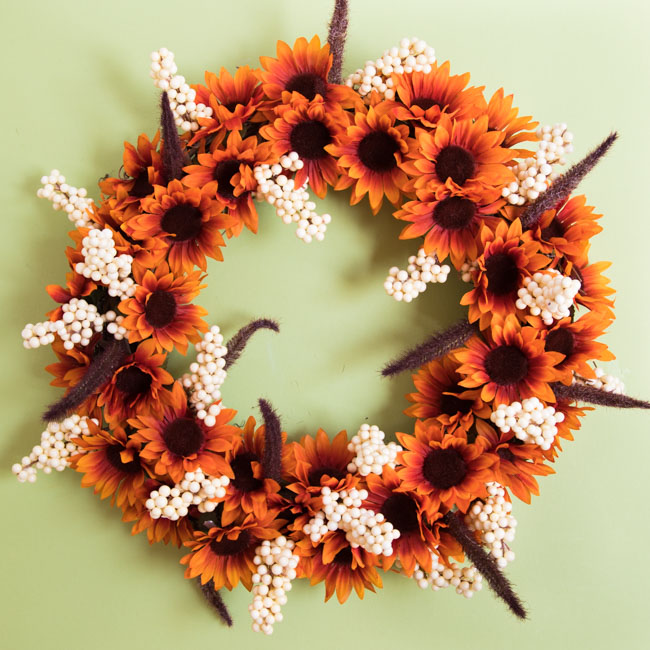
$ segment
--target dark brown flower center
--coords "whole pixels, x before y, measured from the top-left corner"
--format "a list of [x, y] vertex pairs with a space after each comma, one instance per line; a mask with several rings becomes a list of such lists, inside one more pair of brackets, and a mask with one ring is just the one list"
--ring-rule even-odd
[[294, 126], [290, 134], [290, 142], [292, 150], [298, 153], [301, 158], [315, 160], [325, 157], [328, 155], [324, 147], [331, 143], [332, 138], [328, 128], [325, 124], [317, 120], [313, 120], [298, 123]]
[[411, 106], [417, 106], [425, 111], [432, 107], [440, 104], [433, 99], [428, 97], [418, 97], [411, 102]]
[[450, 145], [439, 151], [435, 165], [436, 174], [443, 184], [450, 177], [457, 185], [461, 186], [470, 178], [475, 174], [475, 161], [473, 155], [468, 151], [462, 147], [455, 145]]
[[348, 546], [344, 546], [334, 557], [332, 562], [338, 565], [350, 567], [352, 563], [353, 557], [351, 548]]
[[502, 459], [513, 463], [516, 459], [516, 457], [512, 451], [507, 447], [504, 447], [497, 450], [497, 455]]
[[153, 193], [154, 189], [149, 180], [148, 173], [148, 169], [144, 168], [137, 176], [129, 193], [130, 195], [138, 198], [142, 198]]
[[246, 551], [255, 541], [247, 530], [243, 530], [236, 539], [229, 539], [225, 536], [219, 541], [213, 540], [210, 544], [211, 549], [216, 555], [223, 556], [232, 556]]
[[528, 374], [528, 358], [521, 349], [515, 346], [506, 345], [495, 348], [488, 353], [485, 359], [485, 369], [491, 381], [501, 385], [506, 385], [515, 384], [523, 380]]
[[203, 223], [201, 210], [197, 207], [187, 204], [178, 204], [166, 211], [161, 220], [161, 226], [164, 231], [174, 236], [175, 241], [183, 242], [197, 238], [201, 232]]
[[405, 494], [401, 493], [393, 492], [391, 496], [385, 501], [381, 508], [381, 512], [390, 523], [401, 532], [404, 533], [419, 529], [417, 510], [417, 504], [409, 497]]
[[149, 297], [145, 306], [145, 318], [150, 325], [156, 328], [162, 328], [173, 322], [176, 312], [177, 307], [175, 298], [172, 293], [162, 290], [155, 290]]
[[178, 456], [187, 457], [198, 452], [202, 447], [204, 440], [204, 435], [202, 429], [193, 418], [182, 417], [176, 419], [168, 424], [162, 434], [162, 437], [169, 451]]
[[467, 466], [461, 453], [453, 448], [437, 448], [431, 450], [424, 461], [422, 470], [424, 478], [432, 484], [436, 489], [447, 489], [461, 483], [464, 479], [467, 473]]
[[320, 76], [314, 73], [309, 72], [296, 75], [290, 79], [286, 86], [286, 90], [290, 92], [297, 92], [301, 94], [307, 99], [311, 101], [318, 94], [325, 98], [327, 91], [327, 81]]
[[237, 106], [241, 104], [242, 103], [237, 101], [233, 101], [231, 102], [226, 104], [222, 104], [229, 112], [234, 113]]
[[382, 131], [373, 131], [365, 136], [360, 142], [358, 148], [358, 154], [359, 158], [364, 165], [371, 170], [377, 172], [389, 172], [397, 166], [397, 161], [394, 154], [399, 150], [399, 144], [393, 137], [386, 132]]
[[557, 218], [554, 218], [549, 225], [542, 229], [541, 234], [541, 238], [546, 241], [550, 240], [552, 238], [563, 238], [565, 233], [563, 225], [559, 222]]
[[469, 199], [454, 196], [446, 198], [436, 204], [433, 213], [433, 218], [437, 225], [446, 230], [460, 230], [466, 228], [471, 222], [476, 212], [476, 205]]
[[232, 178], [239, 172], [240, 162], [236, 160], [225, 160], [218, 163], [215, 167], [213, 174], [213, 179], [217, 181], [217, 193], [222, 197], [231, 200], [235, 198], [234, 191], [234, 187], [231, 182]]
[[498, 296], [505, 295], [515, 291], [518, 287], [519, 283], [519, 270], [516, 262], [511, 256], [502, 252], [493, 254], [485, 260], [486, 274], [488, 282], [487, 287], [488, 291]]
[[545, 341], [545, 351], [558, 352], [565, 355], [566, 358], [570, 357], [574, 349], [575, 340], [571, 330], [562, 328], [549, 332]]
[[321, 478], [324, 476], [328, 476], [340, 480], [345, 476], [345, 472], [340, 469], [325, 466], [313, 469], [308, 475], [308, 481], [311, 486], [319, 486], [321, 483]]
[[[440, 413], [450, 416], [460, 413], [464, 415], [471, 412], [473, 404], [472, 400], [461, 399], [455, 395], [443, 393], [445, 394], [440, 395]], [[465, 389], [455, 387], [450, 387], [447, 392], [459, 392]]]
[[259, 457], [255, 454], [249, 452], [245, 452], [236, 456], [231, 462], [231, 467], [235, 476], [232, 482], [235, 488], [243, 492], [251, 492], [260, 489], [263, 485], [263, 481], [254, 477], [253, 469], [251, 463], [255, 461], [259, 462]]
[[115, 385], [117, 389], [124, 393], [129, 397], [134, 397], [148, 392], [152, 382], [152, 376], [136, 366], [130, 366], [118, 372], [115, 381]]
[[116, 445], [112, 445], [107, 448], [105, 453], [108, 461], [114, 468], [123, 473], [128, 474], [133, 474], [138, 472], [142, 469], [137, 455], [133, 460], [126, 463], [123, 462], [120, 455], [124, 448]]

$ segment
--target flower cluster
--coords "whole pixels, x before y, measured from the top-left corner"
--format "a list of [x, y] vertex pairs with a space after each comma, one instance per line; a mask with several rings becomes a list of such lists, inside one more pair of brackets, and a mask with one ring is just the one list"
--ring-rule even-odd
[[[467, 597], [482, 588], [482, 574], [518, 616], [524, 611], [499, 569], [515, 557], [509, 547], [516, 523], [510, 514], [513, 497], [527, 502], [540, 491], [535, 477], [549, 474], [562, 438], [571, 439], [583, 414], [574, 401], [627, 405], [645, 404], [619, 394], [623, 388], [594, 364], [614, 357], [598, 339], [613, 320], [611, 290], [602, 272], [607, 265], [588, 261], [590, 238], [600, 230], [592, 207], [572, 190], [614, 140], [610, 139], [562, 177], [552, 170], [573, 147], [565, 125], [537, 128], [500, 89], [489, 98], [463, 74], [452, 74], [450, 64], [436, 62], [433, 49], [418, 39], [405, 39], [341, 83], [341, 44], [333, 27], [328, 44], [299, 37], [292, 46], [279, 41], [276, 56], [261, 57], [259, 69], [206, 71], [205, 85], [190, 85], [177, 72], [173, 54], [164, 48], [152, 54], [151, 75], [161, 92], [161, 130], [124, 146], [123, 174], [102, 178], [97, 205], [53, 170], [38, 193], [68, 213], [74, 225], [65, 284], [46, 288], [57, 304], [44, 321], [23, 329], [25, 348], [51, 344], [59, 361], [47, 367], [66, 394], [45, 413], [49, 422], [38, 446], [12, 468], [20, 481], [34, 481], [36, 468], [48, 472], [69, 466], [82, 475], [81, 483], [116, 505], [135, 533], [145, 532], [150, 541], [186, 546], [186, 578], [197, 579], [210, 602], [229, 620], [218, 590], [242, 584], [254, 593], [250, 609], [254, 630], [271, 633], [294, 577], [325, 583], [325, 595], [345, 601], [354, 588], [359, 597], [382, 586], [380, 571], [397, 571], [434, 590], [451, 585]], [[352, 206], [366, 200], [374, 215], [388, 202], [395, 218], [406, 223], [399, 238], [421, 240], [405, 271], [394, 267], [384, 285], [389, 294], [407, 304], [431, 283], [444, 282], [453, 266], [471, 286], [461, 299], [468, 317], [386, 367], [384, 375], [412, 369], [415, 388], [405, 412], [416, 421], [389, 443], [378, 426], [362, 425], [351, 441], [344, 430], [330, 440], [324, 431], [292, 441], [269, 402], [259, 400], [262, 422], [240, 420], [222, 403], [221, 386], [254, 331], [279, 328], [274, 321], [259, 319], [240, 329], [226, 344], [218, 326], [209, 327], [196, 300], [206, 285], [207, 258], [223, 261], [222, 249], [245, 230], [258, 232], [258, 203], [269, 203], [303, 241], [322, 240], [331, 217], [319, 213], [309, 191], [321, 199], [329, 191], [349, 190]], [[167, 369], [171, 353], [186, 353], [192, 343], [198, 356], [177, 379]]]

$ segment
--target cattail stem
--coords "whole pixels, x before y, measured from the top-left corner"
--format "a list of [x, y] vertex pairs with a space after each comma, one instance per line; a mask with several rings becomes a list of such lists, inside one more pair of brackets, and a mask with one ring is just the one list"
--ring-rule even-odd
[[461, 545], [467, 557], [483, 576], [497, 596], [503, 600], [518, 618], [525, 619], [527, 615], [526, 611], [518, 596], [514, 591], [511, 584], [501, 571], [494, 560], [475, 539], [472, 533], [457, 514], [450, 511], [444, 515], [443, 521], [447, 524], [449, 531]]
[[215, 590], [213, 581], [211, 580], [204, 584], [201, 583], [200, 576], [197, 581], [197, 582], [206, 600], [214, 609], [219, 615], [223, 622], [230, 627], [233, 625], [233, 621], [228, 609], [223, 600], [218, 590]]
[[162, 157], [163, 176], [166, 184], [172, 180], [179, 179], [183, 176], [183, 167], [187, 161], [183, 149], [183, 145], [179, 135], [173, 114], [169, 103], [169, 99], [166, 91], [161, 94], [161, 129], [163, 138]]
[[43, 421], [60, 421], [108, 381], [130, 353], [128, 342], [124, 339], [118, 341], [112, 337], [104, 343], [104, 349], [100, 352], [96, 351], [81, 380], [62, 398], [48, 407], [43, 416]]
[[523, 230], [532, 228], [538, 221], [544, 212], [555, 207], [560, 202], [568, 197], [581, 181], [597, 164], [611, 147], [619, 135], [614, 131], [596, 148], [552, 183], [549, 188], [527, 207], [520, 217]]
[[348, 0], [335, 0], [335, 5], [331, 21], [329, 26], [328, 41], [333, 58], [332, 65], [328, 75], [328, 82], [335, 84], [342, 84], [342, 68], [345, 44], [347, 34], [349, 9], [348, 6]]
[[262, 469], [265, 477], [280, 481], [281, 477], [282, 445], [282, 437], [280, 420], [277, 414], [269, 402], [261, 398], [258, 403], [265, 425], [265, 440], [264, 453], [262, 463]]
[[553, 383], [552, 388], [557, 399], [573, 400], [603, 406], [622, 408], [635, 408], [650, 409], [650, 402], [645, 401], [619, 394], [610, 392], [585, 384], [575, 383], [568, 386], [560, 383]]
[[386, 377], [395, 375], [407, 370], [413, 370], [419, 368], [430, 361], [440, 357], [457, 348], [462, 346], [471, 336], [477, 332], [477, 325], [469, 323], [468, 319], [464, 319], [451, 326], [446, 330], [434, 335], [421, 344], [413, 348], [397, 359], [386, 365], [382, 370], [382, 375]]
[[234, 364], [239, 358], [243, 352], [249, 340], [254, 333], [260, 329], [269, 329], [279, 333], [279, 325], [274, 320], [268, 319], [257, 319], [242, 328], [230, 339], [226, 345], [228, 351], [225, 357], [226, 362], [224, 367], [226, 370]]

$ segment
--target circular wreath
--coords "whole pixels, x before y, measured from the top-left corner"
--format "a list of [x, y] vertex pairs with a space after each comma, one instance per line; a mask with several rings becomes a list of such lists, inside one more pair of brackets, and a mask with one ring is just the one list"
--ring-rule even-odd
[[[74, 226], [66, 285], [46, 287], [58, 305], [43, 322], [27, 325], [22, 334], [27, 349], [51, 344], [59, 360], [47, 368], [66, 395], [47, 409], [41, 442], [12, 469], [20, 481], [35, 481], [37, 468], [47, 473], [71, 467], [83, 475], [81, 482], [121, 509], [134, 534], [145, 531], [150, 541], [185, 545], [186, 578], [195, 579], [227, 624], [232, 622], [219, 591], [241, 583], [254, 593], [250, 609], [254, 629], [271, 634], [295, 577], [326, 584], [326, 600], [381, 587], [380, 571], [397, 571], [434, 590], [450, 586], [469, 598], [485, 581], [518, 617], [526, 611], [501, 570], [514, 559], [512, 497], [528, 502], [538, 491], [536, 476], [550, 474], [562, 440], [571, 438], [585, 412], [575, 402], [648, 409], [650, 404], [623, 395], [622, 383], [594, 365], [614, 357], [598, 340], [615, 317], [605, 263], [588, 260], [589, 239], [601, 230], [598, 213], [573, 191], [615, 141], [614, 133], [564, 174], [557, 171], [573, 148], [566, 125], [541, 126], [519, 113], [502, 89], [486, 100], [481, 88], [469, 86], [469, 74], [453, 75], [423, 40], [406, 39], [343, 80], [341, 74], [348, 2], [337, 0], [326, 44], [300, 37], [292, 47], [279, 41], [276, 57], [261, 57], [261, 68], [205, 73], [205, 85], [189, 85], [177, 72], [173, 54], [164, 48], [152, 54], [151, 75], [161, 92], [161, 131], [125, 145], [122, 174], [100, 180], [101, 200], [96, 204], [55, 170], [43, 178], [39, 194], [67, 213]], [[205, 286], [206, 257], [221, 260], [226, 240], [258, 226], [256, 202], [267, 201], [304, 242], [323, 241], [331, 216], [320, 213], [308, 190], [322, 199], [329, 190], [349, 190], [351, 205], [367, 200], [375, 215], [386, 198], [405, 225], [400, 238], [422, 240], [403, 269], [391, 268], [383, 286], [390, 297], [407, 303], [455, 270], [469, 286], [461, 300], [468, 316], [384, 366], [384, 376], [414, 370], [407, 414], [416, 419], [412, 432], [396, 433], [399, 444], [388, 442], [378, 426], [365, 424], [349, 439], [344, 430], [331, 440], [323, 430], [290, 443], [270, 402], [260, 398], [261, 424], [251, 415], [243, 426], [232, 425], [236, 412], [222, 404], [220, 387], [251, 336], [260, 329], [280, 330], [275, 321], [263, 318], [243, 326], [226, 344], [220, 330], [202, 320], [207, 312], [192, 302]], [[170, 352], [186, 353], [193, 343], [197, 357], [183, 376], [175, 379], [165, 367]]]

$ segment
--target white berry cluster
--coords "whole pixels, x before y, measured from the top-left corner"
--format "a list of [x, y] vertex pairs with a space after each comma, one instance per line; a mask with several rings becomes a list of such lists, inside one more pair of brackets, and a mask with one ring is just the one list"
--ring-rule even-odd
[[355, 452], [355, 457], [347, 468], [350, 473], [358, 472], [362, 476], [366, 476], [371, 473], [381, 475], [385, 464], [394, 469], [397, 453], [403, 449], [395, 442], [384, 443], [385, 434], [375, 425], [362, 424], [357, 434], [356, 433], [348, 444], [348, 450]]
[[418, 71], [429, 73], [435, 60], [435, 51], [422, 40], [415, 37], [413, 38], [403, 38], [398, 46], [385, 51], [382, 56], [375, 61], [367, 61], [363, 69], [359, 69], [350, 75], [345, 82], [346, 86], [354, 88], [363, 98], [375, 90], [382, 94], [384, 99], [394, 99], [395, 95], [394, 86], [392, 75]]
[[264, 540], [261, 545], [256, 548], [256, 553], [253, 561], [258, 570], [252, 575], [253, 589], [253, 601], [249, 606], [249, 611], [253, 620], [252, 629], [257, 632], [262, 632], [268, 635], [272, 634], [274, 623], [283, 621], [281, 607], [287, 603], [286, 593], [292, 589], [292, 582], [296, 577], [296, 568], [299, 562], [299, 556], [293, 553], [295, 542], [283, 536], [271, 540]]
[[554, 321], [570, 316], [570, 310], [576, 295], [579, 291], [581, 286], [580, 281], [563, 275], [556, 270], [552, 269], [544, 272], [537, 272], [531, 277], [524, 278], [523, 285], [518, 291], [518, 299], [515, 304], [517, 308], [523, 310], [527, 308], [532, 316], [541, 316], [545, 325], [552, 325]]
[[[593, 386], [604, 391], [619, 394], [623, 394], [625, 390], [625, 384], [617, 377], [612, 375], [606, 374], [602, 368], [595, 368], [596, 379], [586, 379], [580, 378], [579, 381], [582, 381], [588, 385]], [[576, 380], [574, 377], [574, 383]]]
[[226, 488], [230, 481], [227, 476], [215, 477], [206, 476], [199, 468], [198, 469], [192, 472], [187, 472], [181, 482], [172, 487], [168, 485], [162, 485], [156, 490], [152, 490], [145, 504], [152, 519], [164, 518], [174, 521], [187, 515], [190, 506], [196, 505], [201, 513], [213, 512], [217, 506], [217, 501], [223, 499], [226, 494]]
[[489, 552], [496, 561], [500, 568], [504, 568], [515, 559], [515, 553], [507, 546], [514, 541], [517, 522], [511, 513], [513, 504], [505, 499], [505, 490], [501, 485], [495, 482], [491, 482], [487, 484], [488, 498], [484, 501], [478, 500], [473, 504], [465, 518], [465, 522], [470, 530], [479, 531], [482, 543], [489, 547]]
[[46, 321], [35, 324], [28, 323], [21, 333], [24, 347], [33, 349], [53, 342], [56, 334], [62, 341], [65, 349], [70, 350], [76, 345], [85, 346], [89, 344], [91, 338], [95, 332], [101, 332], [104, 324], [104, 319], [98, 312], [97, 307], [88, 303], [85, 299], [73, 298], [61, 307], [63, 312], [61, 319], [54, 321]]
[[[12, 471], [20, 482], [35, 482], [37, 477], [37, 469], [42, 469], [44, 473], [49, 474], [54, 470], [62, 472], [69, 464], [69, 458], [80, 450], [73, 440], [81, 435], [89, 434], [88, 417], [74, 414], [59, 422], [52, 422], [48, 423], [46, 430], [42, 432], [40, 444], [34, 446], [29, 456], [23, 457], [21, 463], [17, 463], [12, 466]], [[98, 424], [98, 420], [93, 419], [94, 424]]]
[[409, 256], [407, 270], [400, 270], [397, 266], [390, 268], [388, 277], [384, 283], [384, 287], [388, 295], [399, 301], [410, 302], [426, 289], [429, 283], [445, 283], [451, 268], [447, 264], [440, 265], [435, 256], [427, 255], [424, 249], [419, 248], [417, 255]]
[[310, 198], [307, 188], [307, 183], [300, 187], [295, 187], [294, 179], [288, 177], [287, 172], [294, 172], [305, 166], [295, 151], [281, 157], [280, 162], [273, 165], [263, 164], [254, 168], [254, 173], [257, 184], [256, 199], [264, 200], [274, 206], [277, 215], [286, 224], [297, 223], [296, 236], [308, 244], [313, 240], [322, 241], [331, 219], [329, 214], [318, 215], [315, 211], [316, 205]]
[[211, 427], [215, 425], [217, 416], [222, 409], [220, 389], [226, 379], [225, 360], [227, 349], [223, 344], [223, 337], [218, 326], [213, 326], [195, 346], [197, 354], [196, 361], [190, 365], [190, 372], [183, 375], [182, 380], [183, 386], [189, 394], [189, 398], [197, 413], [197, 417], [205, 422], [206, 426]]
[[75, 264], [75, 271], [94, 282], [107, 286], [109, 295], [113, 297], [127, 298], [133, 296], [135, 292], [135, 283], [131, 275], [132, 256], [126, 254], [118, 255], [113, 237], [113, 232], [109, 227], [102, 230], [92, 228], [87, 236], [83, 238], [81, 251], [85, 261]]
[[413, 574], [413, 578], [421, 589], [431, 588], [434, 592], [452, 585], [458, 594], [470, 599], [474, 593], [482, 590], [482, 576], [473, 565], [461, 566], [454, 563], [449, 566], [443, 564], [436, 553], [431, 552], [432, 566], [431, 571], [427, 573], [417, 564]]
[[399, 530], [395, 529], [391, 523], [385, 520], [383, 514], [361, 507], [362, 503], [368, 496], [368, 492], [364, 489], [360, 490], [353, 488], [349, 491], [343, 490], [336, 492], [325, 486], [321, 491], [323, 510], [319, 512], [303, 528], [303, 532], [308, 535], [313, 543], [318, 543], [327, 532], [337, 530], [342, 530], [352, 548], [360, 547], [372, 554], [389, 556], [393, 553], [392, 542], [400, 536]]
[[472, 282], [473, 278], [473, 273], [478, 267], [478, 263], [475, 261], [471, 262], [465, 262], [461, 267], [460, 272], [460, 276], [462, 281], [468, 283]]
[[564, 420], [564, 413], [557, 411], [551, 406], [545, 406], [536, 396], [519, 402], [514, 402], [508, 405], [500, 403], [490, 417], [491, 421], [504, 433], [513, 431], [516, 438], [526, 443], [533, 443], [538, 445], [544, 450], [549, 450], [557, 433], [557, 424]]
[[87, 197], [87, 190], [83, 188], [77, 188], [66, 183], [65, 178], [56, 168], [48, 175], [41, 178], [42, 187], [37, 190], [37, 197], [51, 200], [54, 210], [63, 210], [68, 213], [69, 220], [74, 223], [77, 228], [86, 227], [91, 227], [95, 225], [90, 214], [93, 208], [93, 200]]
[[177, 68], [174, 59], [174, 54], [164, 47], [151, 53], [151, 64], [150, 75], [154, 81], [154, 85], [163, 91], [167, 92], [171, 109], [177, 126], [184, 131], [195, 131], [199, 129], [198, 118], [211, 117], [213, 113], [212, 108], [196, 102], [196, 91], [189, 86], [183, 76], [176, 74]]
[[567, 124], [546, 125], [537, 129], [537, 134], [540, 139], [535, 157], [531, 157], [519, 162], [513, 169], [517, 179], [502, 189], [502, 195], [511, 205], [522, 205], [529, 201], [537, 199], [539, 195], [547, 189], [549, 185], [559, 174], [553, 170], [552, 163], [563, 165], [566, 163], [565, 154], [573, 151], [573, 134], [567, 130]]
[[128, 330], [121, 324], [125, 317], [123, 315], [119, 315], [114, 311], [110, 310], [103, 315], [107, 332], [113, 335], [116, 340], [122, 340], [128, 336]]

